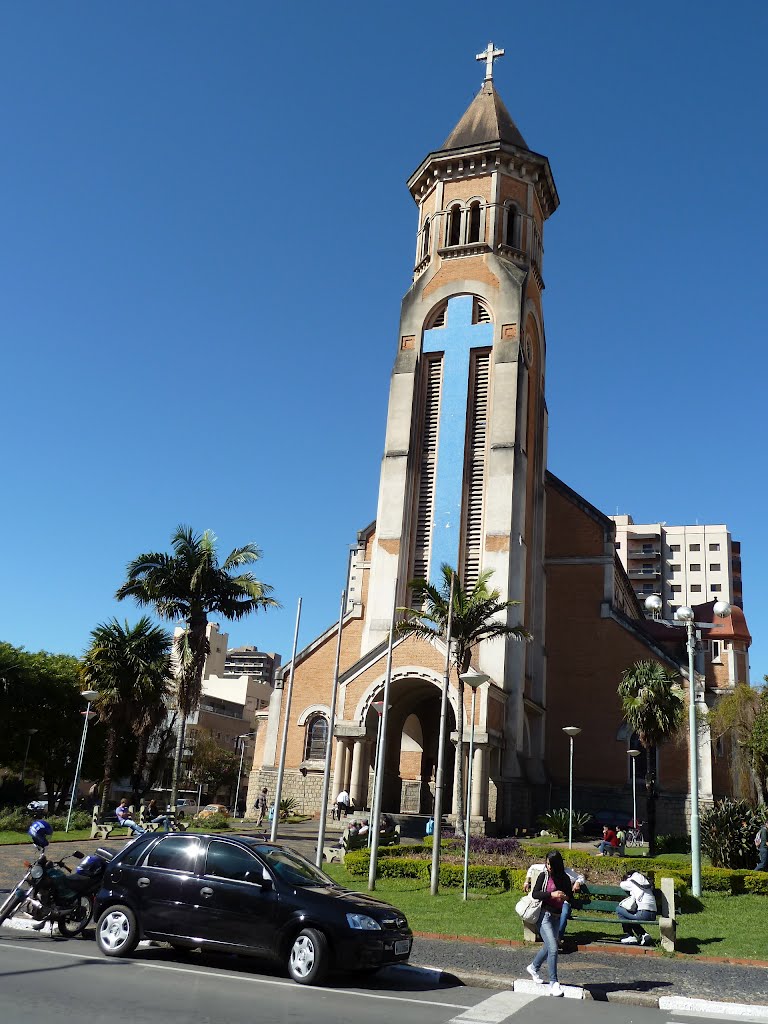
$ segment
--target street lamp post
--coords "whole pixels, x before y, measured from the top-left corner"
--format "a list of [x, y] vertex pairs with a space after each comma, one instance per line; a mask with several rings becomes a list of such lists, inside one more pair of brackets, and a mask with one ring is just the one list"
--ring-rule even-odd
[[[701, 857], [699, 803], [698, 737], [696, 710], [695, 672], [695, 650], [697, 629], [708, 629], [714, 626], [715, 622], [705, 623], [694, 622], [694, 610], [688, 606], [681, 606], [674, 612], [674, 622], [661, 619], [660, 614], [663, 604], [660, 595], [650, 595], [645, 602], [646, 609], [659, 621], [668, 626], [685, 626], [686, 630], [688, 662], [689, 730], [691, 833], [692, 894], [698, 898], [701, 894]], [[731, 605], [724, 601], [716, 601], [713, 606], [713, 615], [723, 619], [731, 616]]]
[[86, 710], [84, 714], [84, 722], [72, 791], [65, 828], [65, 832], [69, 831], [72, 814], [76, 803], [76, 797], [88, 729], [89, 719], [93, 713], [90, 710], [90, 706], [93, 701], [98, 695], [98, 691], [93, 690], [81, 691], [81, 696], [86, 700], [87, 704]]
[[568, 843], [569, 849], [572, 848], [572, 829], [573, 807], [573, 768], [574, 746], [574, 737], [580, 734], [582, 728], [573, 726], [563, 727], [563, 731], [569, 736], [570, 743], [569, 758], [569, 816]]
[[633, 808], [633, 820], [632, 824], [634, 829], [637, 830], [637, 817], [636, 794], [636, 765], [637, 759], [640, 754], [640, 750], [634, 749], [629, 749], [627, 752], [631, 759], [632, 790]]
[[252, 731], [245, 734], [241, 734], [236, 738], [241, 747], [241, 754], [240, 758], [233, 814], [233, 818], [237, 818], [237, 810], [239, 798], [239, 793], [242, 775], [245, 747], [245, 740], [253, 735]]
[[[470, 836], [472, 789], [476, 696], [477, 689], [491, 678], [487, 674], [470, 670], [460, 676], [463, 682], [471, 687], [472, 692], [471, 711], [470, 742], [467, 775], [467, 790], [463, 884], [463, 899], [467, 900], [468, 880], [468, 871]], [[440, 842], [440, 834], [438, 829], [435, 841]], [[463, 709], [459, 709], [459, 714], [463, 713]], [[458, 755], [462, 756], [459, 750]]]
[[22, 770], [21, 779], [22, 784], [24, 784], [25, 780], [28, 757], [30, 746], [32, 736], [39, 731], [37, 728], [30, 728], [26, 730], [28, 736]]

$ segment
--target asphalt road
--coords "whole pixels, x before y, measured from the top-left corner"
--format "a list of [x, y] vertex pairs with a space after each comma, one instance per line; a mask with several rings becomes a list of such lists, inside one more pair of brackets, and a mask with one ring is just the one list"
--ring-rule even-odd
[[141, 948], [133, 958], [122, 960], [105, 959], [88, 940], [59, 941], [32, 933], [15, 932], [0, 938], [0, 1014], [3, 1024], [41, 1024], [50, 1020], [95, 1024], [123, 1019], [137, 1024], [178, 1021], [187, 1024], [222, 1024], [257, 1019], [260, 1024], [291, 1024], [295, 1021], [329, 1024], [365, 1019], [366, 1024], [445, 1024], [500, 1024], [507, 1020], [520, 1024], [665, 1024], [686, 1018], [643, 1007], [598, 1003], [440, 983], [434, 975], [409, 968], [392, 968], [360, 985], [348, 977], [333, 978], [322, 988], [298, 986], [261, 962], [221, 956], [181, 955], [162, 947]]

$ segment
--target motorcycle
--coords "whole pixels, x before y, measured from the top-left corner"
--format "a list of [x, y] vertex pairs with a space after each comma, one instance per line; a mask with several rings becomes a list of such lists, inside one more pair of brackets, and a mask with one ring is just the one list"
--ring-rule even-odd
[[[93, 917], [94, 897], [101, 884], [108, 863], [114, 854], [102, 848], [87, 857], [78, 850], [56, 861], [48, 859], [45, 852], [52, 829], [48, 822], [40, 819], [31, 825], [28, 832], [38, 852], [35, 862], [25, 861], [27, 872], [0, 907], [0, 925], [18, 913], [25, 913], [36, 921], [32, 926], [36, 931], [44, 928], [47, 923], [56, 924], [60, 933], [67, 937], [79, 935], [87, 926]], [[65, 863], [69, 856], [77, 857], [81, 862], [74, 871]]]

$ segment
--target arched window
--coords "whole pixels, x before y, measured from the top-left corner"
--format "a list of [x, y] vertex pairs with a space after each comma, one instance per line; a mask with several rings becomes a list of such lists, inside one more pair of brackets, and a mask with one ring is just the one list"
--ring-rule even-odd
[[469, 209], [469, 220], [468, 243], [476, 243], [480, 241], [481, 220], [481, 204], [478, 202], [473, 202]]
[[516, 228], [516, 212], [515, 207], [511, 205], [507, 205], [505, 211], [504, 234], [504, 243], [510, 247], [517, 248], [515, 236]]
[[323, 715], [316, 714], [309, 719], [306, 725], [304, 760], [321, 760], [325, 757], [328, 737], [328, 721]]
[[454, 205], [449, 212], [447, 230], [447, 246], [456, 246], [460, 244], [461, 238], [461, 215], [462, 213], [460, 205]]
[[424, 224], [422, 242], [422, 258], [428, 255], [430, 248], [430, 237], [431, 223], [428, 217]]

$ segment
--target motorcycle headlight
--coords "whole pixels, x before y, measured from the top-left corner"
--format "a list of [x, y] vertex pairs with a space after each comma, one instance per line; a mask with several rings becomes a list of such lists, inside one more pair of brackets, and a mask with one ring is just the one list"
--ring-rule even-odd
[[355, 930], [381, 930], [381, 926], [378, 921], [367, 915], [352, 913], [347, 913], [346, 916], [349, 927]]
[[44, 871], [43, 866], [39, 864], [35, 864], [31, 869], [30, 873], [30, 877], [35, 880], [42, 878]]

